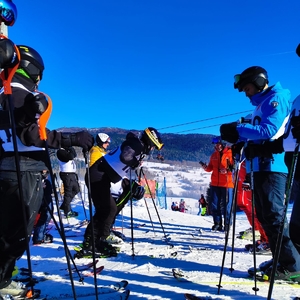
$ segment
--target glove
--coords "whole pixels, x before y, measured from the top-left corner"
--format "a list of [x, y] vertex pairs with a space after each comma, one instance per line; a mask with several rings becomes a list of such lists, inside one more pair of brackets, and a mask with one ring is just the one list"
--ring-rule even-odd
[[235, 143], [238, 141], [239, 137], [239, 136], [238, 132], [236, 128], [238, 124], [237, 122], [231, 122], [233, 123], [229, 123], [221, 125], [220, 128], [221, 139], [226, 141], [230, 143]]
[[291, 129], [293, 137], [297, 140], [300, 140], [300, 116], [293, 116], [291, 119], [291, 124], [293, 128]]
[[242, 188], [244, 191], [248, 191], [251, 190], [251, 179], [249, 174], [247, 174], [243, 183], [242, 184]]
[[82, 147], [84, 152], [85, 152], [89, 151], [92, 147], [94, 143], [94, 139], [92, 135], [86, 131], [80, 131], [82, 132], [72, 133], [62, 133], [61, 146], [63, 148], [74, 146]]
[[244, 150], [245, 156], [247, 160], [250, 160], [256, 157], [273, 158], [273, 154], [283, 153], [284, 152], [283, 143], [283, 136], [281, 136], [281, 137], [273, 141], [266, 141], [265, 143], [261, 144], [248, 143], [246, 148]]
[[144, 187], [136, 183], [135, 183], [132, 189], [132, 197], [137, 200], [139, 200], [143, 198], [145, 191]]
[[34, 119], [36, 118], [36, 114], [40, 114], [44, 113], [48, 106], [48, 104], [47, 100], [45, 96], [41, 94], [33, 95], [32, 93], [28, 93], [24, 100], [24, 102], [23, 109], [26, 115], [31, 118]]
[[231, 147], [233, 157], [234, 156], [235, 156], [241, 153], [241, 150], [244, 146], [245, 142], [240, 142], [235, 144], [234, 143]]
[[201, 161], [199, 163], [204, 170], [207, 166], [206, 163], [205, 163]]

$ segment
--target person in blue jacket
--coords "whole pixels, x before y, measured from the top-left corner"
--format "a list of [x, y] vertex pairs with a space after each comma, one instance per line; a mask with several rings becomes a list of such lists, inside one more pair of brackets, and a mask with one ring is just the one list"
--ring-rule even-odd
[[[245, 70], [240, 74], [234, 76], [235, 80], [234, 87], [245, 94], [250, 100], [251, 104], [255, 106], [252, 116], [251, 123], [246, 123], [238, 124], [237, 122], [221, 125], [220, 130], [222, 139], [235, 144], [238, 140], [246, 141], [245, 150], [247, 149], [247, 145], [256, 144], [260, 144], [277, 139], [283, 135], [290, 112], [290, 94], [289, 90], [283, 88], [279, 82], [269, 87], [268, 75], [266, 70], [262, 67], [254, 66]], [[273, 257], [275, 253], [277, 239], [284, 210], [284, 203], [285, 189], [288, 170], [284, 161], [284, 153], [278, 153], [278, 154], [255, 157], [246, 161], [247, 173], [253, 172], [253, 177], [255, 206], [257, 217], [266, 233], [268, 237]], [[284, 228], [282, 245], [275, 279], [286, 280], [292, 280], [300, 281], [300, 256], [290, 238], [289, 234], [288, 223]], [[270, 278], [272, 261], [268, 264], [264, 264], [260, 269]]]

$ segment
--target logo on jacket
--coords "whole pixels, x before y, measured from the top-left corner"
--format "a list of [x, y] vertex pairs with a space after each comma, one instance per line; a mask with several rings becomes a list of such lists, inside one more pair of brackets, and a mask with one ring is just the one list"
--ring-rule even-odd
[[276, 101], [272, 101], [271, 104], [272, 107], [275, 108], [280, 104]]

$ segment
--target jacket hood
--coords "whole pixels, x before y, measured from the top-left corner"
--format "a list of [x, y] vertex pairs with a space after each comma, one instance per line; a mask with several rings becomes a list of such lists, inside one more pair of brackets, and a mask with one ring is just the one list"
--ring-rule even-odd
[[266, 96], [267, 94], [270, 98], [273, 94], [277, 93], [280, 94], [284, 97], [286, 98], [290, 98], [290, 91], [287, 89], [283, 89], [279, 81], [276, 84], [259, 93], [256, 94], [250, 98], [250, 101], [253, 106], [257, 106], [263, 102], [266, 98]]

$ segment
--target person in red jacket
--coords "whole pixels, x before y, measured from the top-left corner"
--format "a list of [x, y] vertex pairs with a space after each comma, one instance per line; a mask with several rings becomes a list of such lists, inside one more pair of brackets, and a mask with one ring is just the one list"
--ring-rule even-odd
[[[239, 173], [237, 191], [237, 205], [246, 215], [249, 222], [251, 226], [254, 226], [255, 231], [259, 231], [260, 235], [260, 239], [256, 243], [257, 245], [256, 252], [264, 254], [270, 252], [270, 249], [267, 236], [265, 232], [257, 218], [255, 211], [254, 214], [254, 224], [252, 224], [252, 193], [249, 185], [248, 189], [245, 183], [249, 183], [246, 177], [246, 163], [242, 161]], [[245, 246], [247, 250], [253, 249], [253, 243]]]
[[211, 199], [210, 208], [214, 223], [212, 230], [223, 231], [222, 219], [222, 215], [224, 218], [224, 222], [225, 230], [227, 230], [229, 225], [229, 217], [232, 200], [233, 182], [232, 175], [232, 171], [234, 164], [232, 153], [231, 149], [222, 141], [220, 137], [215, 137], [212, 142], [215, 146], [215, 152], [211, 155], [209, 163], [207, 165], [201, 161], [200, 164], [204, 170], [208, 172], [212, 172], [211, 177], [210, 189], [211, 193]]

